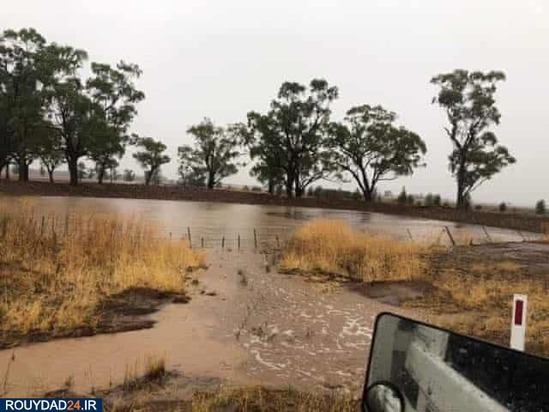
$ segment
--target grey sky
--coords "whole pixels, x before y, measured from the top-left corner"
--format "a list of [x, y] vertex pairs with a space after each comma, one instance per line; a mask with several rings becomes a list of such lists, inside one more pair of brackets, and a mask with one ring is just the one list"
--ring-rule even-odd
[[[139, 64], [145, 72], [139, 84], [148, 97], [139, 107], [139, 115], [133, 126], [134, 132], [163, 139], [175, 160], [177, 146], [191, 141], [184, 131], [207, 115], [220, 124], [243, 121], [248, 110], [265, 110], [284, 80], [307, 82], [314, 77], [321, 77], [340, 87], [340, 98], [334, 106], [334, 117], [339, 119], [350, 106], [364, 103], [381, 104], [399, 114], [402, 123], [422, 136], [428, 145], [427, 168], [419, 171], [412, 177], [385, 184], [381, 189], [399, 190], [404, 184], [410, 192], [435, 192], [452, 198], [456, 189], [447, 169], [447, 156], [451, 147], [442, 130], [445, 120], [442, 110], [430, 103], [435, 90], [428, 82], [434, 74], [460, 68], [475, 70], [501, 69], [507, 73], [507, 81], [501, 85], [497, 95], [503, 123], [496, 131], [502, 143], [508, 146], [519, 162], [481, 188], [474, 196], [476, 200], [531, 205], [540, 198], [549, 199], [547, 177], [549, 170], [549, 2], [545, 0], [399, 0], [325, 1], [283, 0], [271, 1], [249, 0], [137, 0], [131, 1], [107, 0], [20, 0], [3, 3], [0, 18], [0, 28], [36, 27], [48, 40], [87, 49], [91, 60], [113, 63], [122, 58]], [[254, 183], [243, 171], [227, 181], [237, 183]], [[175, 161], [163, 169], [167, 176], [175, 176], [177, 165]], [[136, 167], [128, 155], [122, 166]]]

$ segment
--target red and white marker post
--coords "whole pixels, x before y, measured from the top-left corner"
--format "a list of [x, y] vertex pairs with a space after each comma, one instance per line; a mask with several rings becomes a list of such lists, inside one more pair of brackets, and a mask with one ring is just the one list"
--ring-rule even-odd
[[515, 350], [524, 351], [525, 341], [526, 323], [527, 301], [527, 296], [523, 295], [515, 294], [513, 298], [513, 308], [512, 317], [511, 332], [510, 347]]

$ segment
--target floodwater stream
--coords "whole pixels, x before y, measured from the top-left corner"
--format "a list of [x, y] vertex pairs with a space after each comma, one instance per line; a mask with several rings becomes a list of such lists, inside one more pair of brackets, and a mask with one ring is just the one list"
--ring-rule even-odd
[[[357, 393], [364, 375], [375, 315], [388, 309], [416, 318], [418, 314], [390, 307], [342, 287], [329, 290], [324, 285], [311, 283], [304, 278], [265, 271], [266, 257], [250, 247], [221, 249], [219, 239], [233, 240], [241, 234], [243, 245], [251, 245], [254, 229], [261, 241], [287, 237], [292, 228], [312, 218], [342, 219], [361, 230], [369, 230], [405, 238], [411, 236], [417, 239], [441, 239], [440, 232], [448, 225], [455, 234], [465, 230], [481, 239], [486, 236], [484, 229], [474, 226], [361, 212], [287, 207], [147, 200], [42, 197], [26, 200], [38, 213], [62, 215], [80, 211], [91, 213], [113, 213], [147, 220], [158, 227], [160, 235], [186, 236], [189, 229], [195, 244], [202, 238], [207, 249], [208, 271], [197, 275], [198, 286], [190, 286], [191, 303], [183, 305], [167, 305], [151, 317], [158, 322], [151, 329], [107, 335], [51, 341], [0, 351], [0, 374], [5, 396], [33, 396], [62, 387], [69, 382], [75, 391], [85, 393], [115, 385], [142, 372], [147, 359], [164, 357], [168, 368], [188, 377], [215, 378], [244, 385], [257, 383], [278, 386], [338, 388]], [[488, 227], [489, 236], [496, 241], [521, 240], [519, 233]]]

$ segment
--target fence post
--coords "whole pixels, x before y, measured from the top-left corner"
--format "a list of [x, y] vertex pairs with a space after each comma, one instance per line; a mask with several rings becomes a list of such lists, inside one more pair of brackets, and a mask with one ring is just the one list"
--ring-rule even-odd
[[238, 248], [239, 252], [241, 248], [241, 238], [239, 233], [238, 235]]
[[489, 242], [492, 243], [492, 239], [487, 230], [485, 226], [482, 226], [483, 229]]
[[447, 233], [450, 239], [453, 246], [457, 246], [456, 245], [455, 239], [454, 239], [448, 226], [444, 226]]
[[254, 230], [254, 246], [257, 250], [257, 233], [255, 227]]
[[204, 246], [204, 239], [205, 238], [201, 237], [201, 247], [203, 250]]
[[192, 248], [192, 241], [190, 227], [187, 227], [187, 231], [188, 237], [189, 247]]
[[410, 241], [413, 241], [413, 237], [408, 227], [407, 230], [407, 231]]
[[277, 248], [280, 247], [280, 244], [278, 235], [276, 235], [276, 240]]
[[225, 243], [225, 238], [223, 234], [222, 241], [222, 249], [224, 249]]

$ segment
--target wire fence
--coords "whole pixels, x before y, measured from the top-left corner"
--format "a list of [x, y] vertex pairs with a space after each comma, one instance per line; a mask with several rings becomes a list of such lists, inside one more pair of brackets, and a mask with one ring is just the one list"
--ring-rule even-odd
[[[181, 235], [181, 239], [185, 239], [191, 248], [218, 249], [230, 251], [249, 250], [255, 250], [269, 248], [283, 248], [291, 236], [291, 232], [287, 231], [274, 234], [272, 230], [262, 231], [257, 230], [214, 234], [209, 231], [205, 233], [187, 226], [186, 232]], [[498, 234], [491, 233], [490, 229], [484, 226], [476, 227], [474, 232], [469, 229], [461, 229], [448, 226], [435, 228], [428, 235], [422, 232], [414, 234], [414, 230], [406, 227], [402, 234], [397, 237], [404, 241], [417, 242], [432, 246], [463, 246], [487, 244], [509, 241], [524, 241], [539, 240], [539, 235], [517, 231], [510, 231], [505, 238], [498, 238]], [[169, 237], [174, 239], [174, 234], [170, 232]]]

